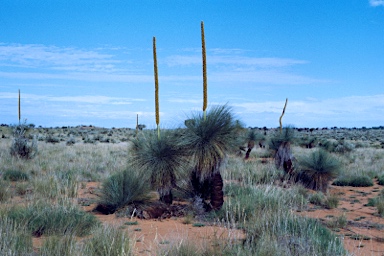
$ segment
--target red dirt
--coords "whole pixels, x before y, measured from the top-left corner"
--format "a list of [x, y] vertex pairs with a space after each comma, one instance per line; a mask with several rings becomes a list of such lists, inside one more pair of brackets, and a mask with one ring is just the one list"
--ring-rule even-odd
[[[384, 255], [384, 218], [377, 216], [375, 207], [363, 206], [368, 203], [368, 198], [374, 198], [384, 187], [376, 184], [376, 186], [364, 188], [330, 186], [329, 193], [339, 195], [340, 201], [338, 208], [332, 209], [317, 208], [311, 204], [308, 210], [298, 213], [301, 215], [319, 219], [324, 223], [329, 221], [344, 214], [348, 220], [348, 224], [346, 228], [341, 228], [335, 232], [341, 236], [343, 240], [345, 248], [353, 255], [371, 255], [375, 256]], [[196, 245], [212, 245], [219, 239], [227, 239], [240, 240], [244, 239], [244, 235], [241, 231], [217, 226], [210, 226], [196, 227], [191, 224], [183, 224], [184, 218], [174, 218], [162, 220], [143, 220], [135, 218], [123, 217], [118, 217], [114, 214], [109, 215], [95, 214], [103, 223], [112, 224], [125, 229], [132, 235], [135, 246], [135, 255], [154, 255], [162, 248], [185, 242], [191, 242]], [[95, 189], [99, 185], [96, 183], [87, 183], [85, 188], [80, 189], [79, 194], [79, 198], [85, 198], [89, 199], [96, 198]], [[34, 238], [33, 243], [35, 248], [40, 248], [43, 238]], [[95, 207], [95, 203], [91, 205], [82, 207], [85, 211], [90, 211]], [[137, 221], [138, 225], [126, 225], [127, 222], [134, 222]], [[360, 235], [361, 239], [351, 239], [357, 235]]]
[[363, 206], [368, 203], [368, 198], [375, 198], [384, 187], [376, 184], [374, 187], [347, 187], [330, 186], [329, 194], [339, 194], [340, 201], [339, 206], [335, 209], [313, 209], [300, 213], [301, 215], [319, 219], [325, 222], [327, 222], [344, 214], [348, 221], [346, 228], [341, 228], [335, 232], [343, 237], [344, 247], [353, 255], [365, 255], [380, 256], [384, 255], [384, 218], [378, 216], [376, 207]]

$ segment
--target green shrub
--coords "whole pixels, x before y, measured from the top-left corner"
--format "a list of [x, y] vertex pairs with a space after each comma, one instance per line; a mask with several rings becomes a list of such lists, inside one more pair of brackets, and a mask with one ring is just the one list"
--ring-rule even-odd
[[382, 176], [381, 174], [378, 178], [378, 184], [380, 185], [384, 185], [384, 173]]
[[80, 236], [88, 235], [93, 227], [99, 225], [99, 222], [95, 216], [85, 212], [76, 207], [72, 206], [70, 202], [59, 205], [54, 205], [47, 202], [41, 202], [28, 206], [24, 208], [20, 207], [14, 207], [7, 212], [8, 217], [20, 225], [26, 225], [27, 229], [35, 236], [40, 236], [44, 234], [51, 235], [57, 235], [72, 234]]
[[6, 170], [3, 174], [3, 178], [4, 180], [15, 181], [25, 181], [29, 179], [29, 178], [28, 174], [22, 171], [18, 170]]
[[315, 193], [309, 196], [309, 202], [315, 205], [320, 205], [318, 206], [322, 205], [325, 199], [325, 197], [323, 193], [319, 192], [317, 193]]
[[128, 163], [138, 172], [146, 176], [150, 177], [150, 182], [153, 189], [157, 190], [160, 196], [160, 201], [171, 205], [173, 200], [173, 195], [172, 191], [178, 181], [186, 177], [190, 167], [188, 163], [188, 157], [190, 156], [184, 148], [180, 146], [179, 137], [173, 132], [165, 130], [158, 133], [156, 132], [140, 133], [132, 142], [131, 155]]
[[268, 143], [269, 149], [275, 152], [279, 149], [280, 145], [282, 145], [283, 142], [293, 143], [295, 138], [295, 132], [293, 128], [293, 127], [288, 126], [283, 128], [282, 132], [280, 132], [280, 130], [274, 132], [270, 137]]
[[59, 137], [55, 137], [51, 135], [47, 136], [45, 140], [47, 143], [51, 143], [53, 144], [58, 143], [60, 142], [60, 138]]
[[329, 209], [332, 209], [337, 208], [340, 200], [338, 196], [336, 194], [332, 194], [328, 196], [327, 196], [325, 200], [324, 201], [324, 206]]
[[369, 176], [365, 175], [356, 175], [354, 176], [343, 176], [336, 179], [332, 184], [338, 186], [343, 186], [362, 187], [366, 187], [373, 186], [374, 184], [372, 180]]
[[329, 221], [325, 224], [330, 228], [344, 228], [346, 227], [348, 223], [348, 219], [346, 218], [345, 214], [344, 214], [335, 218], [330, 221]]
[[245, 231], [247, 236], [245, 244], [248, 245], [250, 250], [253, 251], [253, 255], [275, 255], [279, 254], [284, 255], [345, 255], [346, 253], [343, 247], [341, 240], [336, 238], [334, 234], [317, 220], [285, 213], [275, 213], [261, 216], [253, 223], [246, 226]]
[[38, 151], [37, 141], [35, 137], [33, 139], [30, 143], [29, 139], [26, 137], [26, 133], [29, 128], [26, 124], [22, 124], [15, 126], [13, 129], [13, 139], [10, 150], [10, 155], [15, 156], [25, 159], [30, 159], [34, 157], [37, 153]]
[[0, 202], [4, 202], [8, 200], [11, 196], [11, 195], [8, 182], [7, 182], [0, 180]]
[[150, 189], [148, 180], [139, 173], [131, 169], [128, 169], [121, 172], [114, 174], [105, 180], [104, 180], [102, 184], [101, 193], [98, 203], [97, 210], [104, 213], [111, 213], [115, 212], [119, 208], [125, 206], [132, 203], [144, 203], [150, 199], [149, 195]]
[[131, 242], [129, 238], [126, 234], [126, 231], [109, 226], [103, 226], [97, 229], [92, 232], [92, 237], [84, 242], [84, 247], [82, 255], [91, 256], [102, 256], [106, 255], [111, 256], [120, 256], [131, 255], [133, 254], [133, 250]]
[[77, 248], [76, 238], [71, 235], [58, 236], [54, 235], [55, 236], [48, 236], [44, 241], [41, 248], [40, 249], [39, 255], [43, 256], [47, 256], [56, 255], [65, 256], [80, 255], [79, 250], [78, 246]]
[[32, 245], [32, 236], [26, 232], [25, 227], [17, 224], [12, 220], [4, 216], [0, 216], [0, 255], [32, 255], [33, 250]]
[[22, 182], [24, 183], [17, 183], [15, 188], [16, 194], [22, 196], [26, 194], [28, 192], [29, 188], [29, 185], [30, 184]]
[[384, 217], [384, 199], [380, 199], [382, 200], [378, 200], [376, 203], [376, 207], [378, 211], [378, 214], [382, 217]]
[[341, 163], [329, 153], [322, 149], [318, 149], [320, 150], [313, 151], [310, 155], [299, 158], [299, 163], [301, 170], [299, 173], [298, 178], [305, 186], [311, 189], [318, 190], [325, 192], [327, 191], [329, 183], [332, 179], [336, 178], [338, 174], [341, 167]]

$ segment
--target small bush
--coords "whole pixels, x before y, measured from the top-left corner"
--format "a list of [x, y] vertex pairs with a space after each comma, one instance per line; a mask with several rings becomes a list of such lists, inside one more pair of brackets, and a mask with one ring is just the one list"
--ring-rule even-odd
[[288, 126], [283, 129], [282, 132], [278, 131], [277, 131], [273, 134], [271, 136], [268, 142], [269, 149], [275, 152], [279, 149], [280, 145], [282, 145], [284, 142], [293, 143], [293, 142], [295, 138], [295, 131], [293, 128], [293, 127]]
[[16, 184], [15, 190], [17, 195], [22, 196], [28, 193], [29, 189], [29, 184], [22, 182], [24, 183], [20, 183]]
[[327, 221], [327, 226], [330, 228], [344, 228], [346, 227], [348, 223], [348, 219], [346, 218], [345, 214], [344, 214], [335, 218], [328, 222]]
[[24, 172], [19, 170], [8, 170], [4, 172], [3, 177], [4, 180], [15, 181], [25, 181], [29, 179], [29, 175]]
[[361, 175], [357, 176], [344, 176], [337, 179], [333, 182], [333, 185], [338, 186], [343, 186], [362, 187], [366, 187], [373, 186], [374, 184], [372, 180], [369, 176], [365, 175]]
[[325, 198], [324, 194], [320, 192], [321, 193], [315, 193], [309, 196], [309, 202], [315, 205], [318, 205], [319, 206], [323, 204]]
[[32, 236], [26, 232], [25, 227], [17, 224], [12, 220], [1, 215], [0, 220], [0, 255], [5, 255], [9, 256], [18, 255], [32, 255], [33, 248], [32, 247]]
[[329, 183], [332, 179], [336, 178], [338, 174], [341, 167], [341, 163], [329, 153], [322, 149], [314, 151], [309, 155], [304, 157], [299, 158], [299, 163], [302, 170], [298, 173], [298, 179], [306, 186], [311, 189], [318, 190], [325, 192], [327, 191]]
[[45, 239], [41, 248], [40, 247], [40, 251], [39, 255], [43, 256], [58, 255], [64, 256], [79, 255], [79, 248], [77, 248], [76, 243], [76, 238], [71, 235], [67, 235], [63, 236], [49, 236]]
[[71, 136], [66, 142], [66, 145], [69, 146], [74, 145], [76, 143], [76, 139], [75, 138]]
[[16, 223], [20, 225], [26, 225], [27, 229], [35, 236], [40, 236], [44, 234], [51, 235], [59, 235], [72, 234], [80, 236], [84, 236], [89, 234], [92, 228], [99, 225], [99, 222], [95, 216], [85, 212], [76, 207], [72, 206], [69, 201], [68, 204], [54, 205], [47, 203], [37, 203], [24, 208], [20, 207], [14, 207], [7, 212], [8, 217]]
[[339, 203], [340, 200], [338, 196], [334, 194], [327, 196], [325, 200], [324, 201], [324, 206], [329, 209], [333, 209], [338, 207]]
[[129, 238], [126, 234], [126, 232], [120, 229], [117, 229], [111, 226], [104, 226], [97, 229], [92, 232], [93, 236], [84, 243], [83, 255], [96, 256], [102, 256], [106, 255], [111, 256], [119, 256], [132, 255], [133, 249]]
[[9, 187], [8, 183], [0, 180], [0, 202], [4, 202], [8, 200], [11, 196], [9, 189]]
[[378, 200], [376, 204], [376, 207], [378, 211], [378, 214], [382, 217], [384, 217], [384, 199], [380, 199], [382, 200]]
[[11, 145], [10, 152], [11, 156], [16, 156], [25, 159], [30, 159], [34, 157], [37, 153], [38, 151], [37, 141], [35, 137], [33, 139], [30, 143], [29, 139], [26, 137], [26, 133], [29, 128], [26, 124], [22, 124], [15, 126], [13, 129], [13, 136], [14, 138]]
[[119, 208], [127, 205], [133, 203], [141, 203], [146, 202], [149, 198], [150, 187], [149, 186], [149, 182], [138, 173], [131, 169], [126, 170], [115, 174], [106, 179], [102, 184], [101, 195], [100, 194], [99, 204], [95, 209], [99, 211], [108, 214], [115, 212]]
[[381, 174], [378, 178], [378, 184], [380, 185], [384, 185], [384, 173], [382, 176]]
[[53, 144], [58, 143], [60, 142], [60, 138], [59, 137], [55, 137], [51, 135], [47, 136], [45, 141], [48, 143], [52, 143]]

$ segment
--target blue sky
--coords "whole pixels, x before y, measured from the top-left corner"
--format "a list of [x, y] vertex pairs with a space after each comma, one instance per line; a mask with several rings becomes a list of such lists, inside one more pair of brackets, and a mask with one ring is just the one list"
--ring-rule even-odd
[[160, 94], [160, 126], [165, 127], [178, 127], [193, 113], [202, 111], [202, 80], [200, 22], [204, 20], [207, 55], [208, 89], [208, 107], [225, 103], [231, 106], [236, 117], [247, 126], [277, 127], [286, 97], [289, 101], [282, 123], [301, 127], [368, 127], [384, 125], [384, 0], [285, 0], [243, 1], [213, 0], [111, 1], [53, 0], [49, 1], [1, 0], [0, 8], [0, 123], [13, 124], [18, 122], [17, 107], [18, 88], [21, 90], [22, 119], [34, 124], [49, 127], [68, 125], [93, 125], [105, 127], [135, 127], [137, 113], [141, 124], [155, 128], [155, 117], [152, 37], [156, 36]]

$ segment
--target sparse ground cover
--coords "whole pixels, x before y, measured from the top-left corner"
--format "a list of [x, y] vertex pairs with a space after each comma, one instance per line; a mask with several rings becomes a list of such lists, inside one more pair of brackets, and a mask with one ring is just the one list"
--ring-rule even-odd
[[[174, 204], [178, 214], [171, 212], [154, 219], [138, 218], [138, 211], [144, 208], [120, 207], [115, 213], [107, 215], [93, 211], [99, 202], [106, 199], [105, 182], [127, 170], [127, 162], [129, 158], [129, 139], [135, 136], [136, 130], [83, 127], [39, 128], [30, 129], [28, 135], [31, 139], [34, 135], [38, 140], [38, 154], [29, 160], [11, 156], [12, 133], [8, 127], [0, 127], [0, 221], [1, 239], [0, 254], [7, 255], [233, 255], [382, 255], [384, 251], [383, 185], [384, 169], [384, 129], [320, 129], [295, 131], [295, 138], [291, 145], [292, 153], [297, 159], [310, 155], [321, 147], [342, 164], [333, 181], [338, 181], [323, 191], [314, 191], [301, 184], [295, 176], [276, 169], [273, 156], [265, 142], [273, 131], [254, 129], [258, 136], [252, 136], [252, 140], [261, 139], [262, 143], [256, 141], [246, 160], [244, 151], [240, 156], [235, 147], [221, 172], [224, 182], [224, 206], [219, 210], [206, 213], [200, 212], [198, 202], [190, 200], [188, 191], [174, 191]], [[159, 197], [153, 191], [146, 194], [152, 204]], [[299, 161], [293, 166], [297, 170], [301, 170]], [[253, 146], [244, 140], [246, 148]], [[182, 181], [179, 185], [187, 190]], [[112, 184], [112, 188], [120, 188]]]

